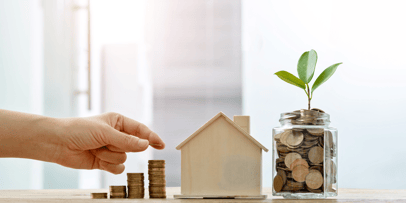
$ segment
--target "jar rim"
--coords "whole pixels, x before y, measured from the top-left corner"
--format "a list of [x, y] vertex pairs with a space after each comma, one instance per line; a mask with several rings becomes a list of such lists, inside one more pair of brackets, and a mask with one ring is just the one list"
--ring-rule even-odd
[[326, 113], [319, 110], [314, 110], [300, 109], [302, 110], [297, 110], [290, 112], [281, 113], [280, 116], [279, 122], [283, 125], [309, 125], [324, 126], [328, 126], [330, 123], [330, 115]]

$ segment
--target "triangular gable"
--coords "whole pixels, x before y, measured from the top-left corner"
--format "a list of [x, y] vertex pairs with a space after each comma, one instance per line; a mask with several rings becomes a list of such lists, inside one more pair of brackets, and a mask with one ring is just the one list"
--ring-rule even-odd
[[207, 127], [212, 124], [215, 120], [221, 116], [223, 116], [225, 119], [227, 121], [239, 131], [256, 145], [260, 148], [264, 150], [266, 152], [268, 152], [268, 149], [261, 144], [254, 138], [250, 135], [233, 121], [224, 114], [225, 113], [220, 112], [219, 113], [207, 122], [201, 127], [186, 139], [175, 148], [178, 150], [179, 150], [187, 143], [196, 136]]

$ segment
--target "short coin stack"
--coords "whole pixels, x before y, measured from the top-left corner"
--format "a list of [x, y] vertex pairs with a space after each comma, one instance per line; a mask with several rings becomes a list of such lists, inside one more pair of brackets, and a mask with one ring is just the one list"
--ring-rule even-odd
[[144, 198], [144, 174], [142, 173], [127, 173], [127, 180], [128, 194], [128, 198], [134, 199], [137, 198]]
[[91, 193], [91, 198], [94, 199], [107, 199], [107, 193]]
[[110, 199], [117, 198], [126, 198], [127, 195], [126, 190], [126, 186], [110, 186]]
[[149, 163], [148, 167], [149, 183], [149, 197], [152, 198], [166, 198], [166, 190], [165, 169], [165, 160], [149, 160], [148, 163]]

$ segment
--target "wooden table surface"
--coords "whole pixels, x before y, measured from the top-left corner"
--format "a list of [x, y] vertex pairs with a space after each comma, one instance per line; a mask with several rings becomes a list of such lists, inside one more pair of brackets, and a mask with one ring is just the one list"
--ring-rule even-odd
[[68, 190], [0, 190], [0, 202], [4, 202], [21, 203], [25, 202], [29, 203], [36, 202], [42, 202], [46, 203], [55, 202], [59, 203], [72, 202], [82, 202], [86, 203], [103, 202], [115, 203], [118, 202], [170, 202], [174, 203], [205, 202], [254, 202], [252, 203], [261, 202], [291, 202], [295, 201], [300, 202], [377, 202], [406, 202], [406, 190], [383, 190], [361, 189], [339, 189], [339, 193], [338, 197], [319, 200], [288, 200], [278, 197], [272, 197], [271, 192], [271, 188], [264, 188], [263, 194], [267, 194], [268, 198], [265, 200], [245, 200], [223, 199], [207, 200], [209, 199], [173, 199], [173, 194], [180, 194], [180, 187], [167, 188], [167, 199], [148, 199], [147, 197], [144, 199], [90, 199], [90, 193], [95, 192], [107, 192], [107, 189], [87, 190], [74, 189]]

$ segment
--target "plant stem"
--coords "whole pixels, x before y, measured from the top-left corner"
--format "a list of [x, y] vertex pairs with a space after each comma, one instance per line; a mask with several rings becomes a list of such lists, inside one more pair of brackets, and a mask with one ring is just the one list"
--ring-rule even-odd
[[310, 89], [308, 84], [305, 85], [307, 85], [307, 89], [308, 103], [308, 110], [312, 109], [311, 108], [311, 100], [310, 93]]

